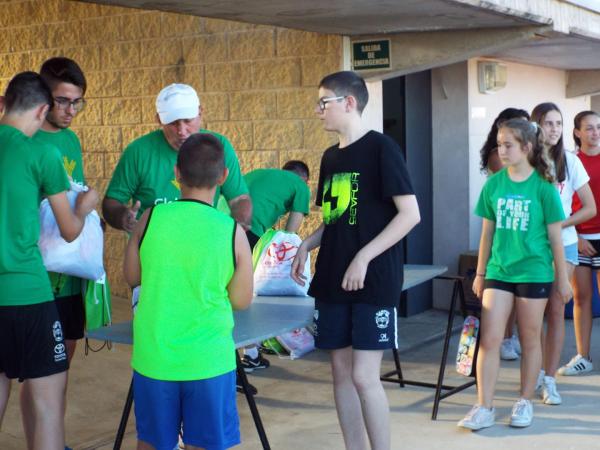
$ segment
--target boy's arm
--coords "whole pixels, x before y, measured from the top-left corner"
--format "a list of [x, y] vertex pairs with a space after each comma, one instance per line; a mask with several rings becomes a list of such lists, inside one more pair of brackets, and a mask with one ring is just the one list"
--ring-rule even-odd
[[290, 211], [286, 224], [285, 230], [296, 234], [304, 218], [304, 214], [300, 212]]
[[252, 257], [249, 244], [245, 233], [240, 225], [236, 224], [235, 241], [235, 253], [236, 265], [234, 274], [227, 287], [228, 292], [231, 304], [234, 310], [245, 309], [250, 305], [253, 295], [253, 276]]
[[291, 278], [297, 283], [303, 287], [305, 284], [306, 280], [303, 274], [306, 261], [309, 252], [320, 245], [324, 229], [324, 225], [323, 223], [308, 237], [304, 240], [298, 249], [291, 266]]
[[85, 218], [95, 207], [98, 202], [98, 193], [90, 188], [87, 192], [83, 192], [78, 195], [76, 200], [75, 209], [72, 211], [65, 191], [54, 194], [47, 197], [55, 218], [62, 237], [66, 242], [71, 242], [77, 238], [84, 226]]
[[141, 238], [146, 226], [151, 209], [148, 209], [143, 213], [131, 234], [125, 251], [123, 270], [125, 279], [128, 285], [133, 288], [139, 286], [141, 283], [141, 268], [139, 252], [139, 247]]
[[485, 278], [486, 270], [491, 251], [496, 222], [486, 218], [483, 218], [482, 228], [479, 247], [478, 259], [475, 278], [473, 282], [472, 290], [479, 299], [482, 299]]
[[547, 225], [547, 231], [553, 256], [555, 269], [555, 289], [558, 294], [565, 304], [572, 298], [572, 289], [568, 278], [566, 262], [564, 254], [564, 249], [561, 234], [562, 227], [561, 222], [555, 222]]
[[362, 248], [359, 250], [346, 270], [343, 278], [341, 288], [347, 291], [355, 291], [363, 288], [368, 265], [372, 260], [395, 244], [407, 235], [414, 226], [420, 222], [420, 216], [418, 204], [415, 195], [398, 195], [392, 197], [394, 203], [397, 209], [397, 213], [388, 224], [378, 235]]

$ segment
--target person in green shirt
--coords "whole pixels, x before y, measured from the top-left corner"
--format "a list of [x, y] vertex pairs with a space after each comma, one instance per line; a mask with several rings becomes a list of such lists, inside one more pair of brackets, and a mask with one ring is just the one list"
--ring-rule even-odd
[[104, 219], [115, 228], [131, 232], [142, 213], [148, 208], [155, 205], [175, 201], [180, 197], [180, 186], [173, 173], [179, 149], [187, 138], [198, 131], [214, 134], [224, 147], [225, 163], [229, 173], [223, 185], [216, 190], [214, 204], [221, 193], [227, 200], [234, 219], [246, 229], [250, 228], [252, 206], [246, 185], [241, 175], [238, 159], [230, 142], [226, 137], [200, 128], [203, 110], [196, 92], [191, 86], [183, 84], [172, 84], [162, 89], [156, 100], [157, 120], [162, 127], [135, 140], [127, 146], [112, 176], [102, 206]]
[[144, 212], [132, 233], [125, 253], [124, 272], [126, 280], [131, 287], [141, 286], [139, 301], [133, 323], [134, 341], [132, 359], [138, 449], [172, 449], [177, 446], [179, 429], [183, 428], [183, 442], [186, 448], [224, 449], [239, 444], [240, 438], [235, 386], [236, 368], [232, 309], [246, 309], [252, 300], [252, 265], [250, 249], [243, 229], [233, 219], [212, 206], [217, 186], [222, 184], [228, 176], [223, 147], [219, 139], [210, 133], [193, 134], [182, 144], [177, 156], [175, 176], [181, 188], [181, 198], [173, 202], [156, 204]]
[[70, 186], [58, 150], [39, 143], [31, 139], [43, 123], [54, 102], [50, 89], [37, 72], [24, 72], [17, 75], [9, 82], [3, 99], [4, 113], [0, 121], [0, 235], [0, 362], [0, 424], [6, 408], [10, 391], [10, 379], [18, 379], [21, 383], [21, 404], [23, 424], [28, 448], [64, 449], [64, 403], [68, 363], [61, 323], [47, 273], [38, 246], [40, 232], [39, 205], [43, 195], [48, 198], [62, 237], [69, 242], [77, 238], [83, 227], [85, 217], [98, 203], [98, 194], [93, 189], [79, 195], [73, 211], [65, 194]]
[[[54, 106], [49, 112], [41, 128], [32, 138], [37, 142], [55, 147], [60, 151], [65, 171], [72, 181], [80, 185], [85, 185], [81, 144], [79, 139], [73, 131], [69, 129], [73, 120], [85, 105], [84, 97], [87, 85], [84, 73], [76, 62], [68, 58], [62, 57], [54, 57], [44, 62], [41, 67], [40, 74], [51, 90], [54, 101]], [[49, 273], [52, 287], [54, 292], [63, 330], [69, 363], [71, 363], [78, 340], [84, 338], [85, 312], [82, 295], [82, 279], [62, 274]]]

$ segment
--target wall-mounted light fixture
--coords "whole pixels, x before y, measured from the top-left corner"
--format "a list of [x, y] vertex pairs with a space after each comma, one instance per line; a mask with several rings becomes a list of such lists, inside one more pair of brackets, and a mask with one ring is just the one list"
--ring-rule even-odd
[[507, 77], [507, 69], [506, 65], [493, 61], [478, 61], [478, 80], [479, 92], [486, 94], [491, 94], [506, 87]]

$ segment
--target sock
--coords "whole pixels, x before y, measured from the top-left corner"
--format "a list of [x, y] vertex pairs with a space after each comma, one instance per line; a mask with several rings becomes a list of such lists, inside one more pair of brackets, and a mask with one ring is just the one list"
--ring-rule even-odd
[[247, 354], [250, 358], [254, 359], [258, 358], [259, 354], [258, 348], [255, 346], [247, 348], [243, 349], [246, 356]]

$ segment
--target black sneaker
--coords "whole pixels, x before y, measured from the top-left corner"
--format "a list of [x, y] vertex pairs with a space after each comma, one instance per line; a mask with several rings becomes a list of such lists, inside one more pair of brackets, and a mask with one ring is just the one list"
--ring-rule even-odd
[[268, 368], [270, 364], [268, 360], [262, 357], [260, 352], [257, 358], [252, 358], [247, 355], [244, 355], [241, 364], [243, 368], [246, 373], [250, 373], [257, 369], [264, 369]]

